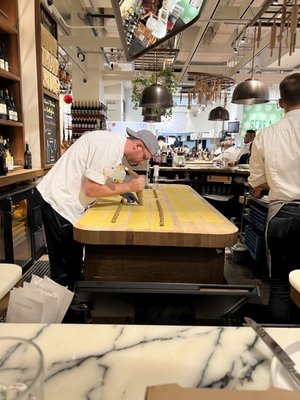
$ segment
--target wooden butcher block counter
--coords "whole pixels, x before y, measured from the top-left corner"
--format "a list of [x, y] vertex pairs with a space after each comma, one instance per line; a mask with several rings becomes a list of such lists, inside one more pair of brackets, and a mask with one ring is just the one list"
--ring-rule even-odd
[[144, 200], [142, 207], [136, 204], [129, 204], [125, 201], [122, 205], [120, 196], [102, 199], [94, 206], [89, 209], [74, 225], [74, 238], [86, 245], [85, 267], [87, 280], [134, 282], [223, 283], [224, 248], [235, 244], [237, 240], [237, 228], [188, 185], [159, 185], [156, 190], [148, 189], [143, 190]]

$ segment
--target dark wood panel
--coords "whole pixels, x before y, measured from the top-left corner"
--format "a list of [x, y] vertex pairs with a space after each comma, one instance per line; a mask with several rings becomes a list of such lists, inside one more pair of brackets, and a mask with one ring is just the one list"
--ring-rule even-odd
[[86, 247], [86, 257], [85, 261], [86, 275], [86, 280], [109, 281], [134, 282], [163, 282], [186, 283], [223, 283], [224, 256], [224, 250], [217, 253], [216, 249], [202, 248], [183, 248], [143, 246], [96, 246], [90, 245]]

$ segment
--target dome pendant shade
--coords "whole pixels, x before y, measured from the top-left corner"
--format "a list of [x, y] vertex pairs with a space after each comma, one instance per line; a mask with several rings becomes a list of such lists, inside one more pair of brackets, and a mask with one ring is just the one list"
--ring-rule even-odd
[[230, 119], [229, 114], [229, 113], [224, 107], [218, 106], [210, 111], [209, 115], [208, 120], [215, 121], [223, 121], [228, 120]]
[[140, 107], [149, 108], [169, 108], [173, 107], [173, 100], [172, 95], [168, 90], [168, 89], [161, 85], [157, 83], [156, 83], [144, 89], [142, 93], [141, 99], [139, 105]]
[[248, 105], [266, 103], [270, 101], [269, 96], [269, 91], [267, 85], [263, 82], [259, 80], [251, 78], [237, 85], [233, 93], [231, 102], [238, 104], [244, 104]]

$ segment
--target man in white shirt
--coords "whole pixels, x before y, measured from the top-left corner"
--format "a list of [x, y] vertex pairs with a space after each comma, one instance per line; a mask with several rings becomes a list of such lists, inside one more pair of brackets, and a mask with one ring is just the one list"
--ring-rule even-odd
[[293, 322], [295, 316], [299, 315], [299, 309], [294, 315], [294, 306], [290, 299], [289, 272], [300, 267], [299, 243], [300, 231], [300, 72], [288, 76], [279, 84], [280, 96], [279, 105], [285, 110], [285, 115], [282, 120], [258, 133], [253, 142], [250, 163], [250, 175], [248, 181], [252, 188], [251, 193], [256, 197], [260, 198], [263, 190], [269, 189], [269, 203], [268, 225], [266, 229], [267, 243], [271, 258], [271, 288], [269, 302], [272, 319], [277, 323], [286, 323]]
[[129, 165], [141, 164], [150, 159], [158, 150], [158, 143], [156, 138], [150, 131], [142, 130], [137, 132], [127, 129], [128, 137], [105, 131], [97, 131], [87, 132], [74, 143], [63, 155], [36, 187], [42, 196], [41, 203], [42, 215], [50, 262], [51, 278], [62, 285], [68, 285], [72, 290], [76, 281], [82, 279], [83, 245], [73, 240], [73, 224], [81, 216], [84, 211], [96, 201], [98, 197], [106, 197], [114, 195], [125, 195], [131, 192], [138, 192], [144, 189], [145, 183], [145, 177], [141, 175], [134, 179], [118, 183], [114, 180], [124, 156]]
[[243, 147], [239, 151], [237, 163], [240, 164], [248, 164], [250, 159], [251, 151], [252, 144], [256, 134], [256, 131], [254, 130], [246, 130], [246, 132], [244, 138], [244, 143]]
[[229, 163], [236, 163], [238, 158], [239, 150], [234, 146], [234, 142], [230, 139], [229, 139], [224, 142], [221, 143], [221, 147], [225, 150], [218, 155], [213, 158], [213, 161], [220, 162], [221, 164], [224, 163], [224, 166], [228, 166]]

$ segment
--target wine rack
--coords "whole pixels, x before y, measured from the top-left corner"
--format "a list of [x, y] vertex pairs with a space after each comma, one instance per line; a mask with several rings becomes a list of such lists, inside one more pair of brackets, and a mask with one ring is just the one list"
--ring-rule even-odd
[[95, 101], [83, 102], [74, 102], [71, 108], [72, 124], [72, 139], [73, 141], [79, 138], [84, 132], [92, 130], [106, 130], [107, 126], [106, 122], [107, 120], [107, 107], [103, 103]]

